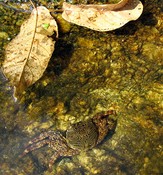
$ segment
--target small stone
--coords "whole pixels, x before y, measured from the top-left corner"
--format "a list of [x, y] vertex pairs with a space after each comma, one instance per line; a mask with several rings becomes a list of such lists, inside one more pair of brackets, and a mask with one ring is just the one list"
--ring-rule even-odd
[[5, 32], [0, 32], [0, 39], [5, 39], [9, 38], [8, 34]]

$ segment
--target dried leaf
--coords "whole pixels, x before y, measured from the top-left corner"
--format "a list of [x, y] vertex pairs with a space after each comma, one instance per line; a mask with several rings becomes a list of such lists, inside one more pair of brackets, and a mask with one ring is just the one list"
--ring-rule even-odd
[[116, 4], [96, 5], [72, 5], [65, 2], [63, 4], [63, 10], [62, 17], [69, 22], [92, 29], [92, 30], [101, 31], [109, 31], [114, 30], [121, 27], [130, 21], [138, 19], [142, 13], [143, 9], [143, 7], [142, 3], [138, 0], [121, 0], [120, 2]]
[[20, 29], [20, 33], [7, 45], [6, 50], [6, 57], [3, 66], [3, 71], [6, 77], [10, 80], [11, 84], [15, 87], [16, 91], [16, 96], [21, 93], [29, 86], [36, 82], [42, 75], [46, 68], [53, 52], [54, 48], [55, 41], [53, 41], [51, 37], [55, 32], [58, 38], [58, 30], [56, 22], [50, 14], [48, 9], [42, 6], [40, 6], [32, 11], [30, 18], [23, 23]]

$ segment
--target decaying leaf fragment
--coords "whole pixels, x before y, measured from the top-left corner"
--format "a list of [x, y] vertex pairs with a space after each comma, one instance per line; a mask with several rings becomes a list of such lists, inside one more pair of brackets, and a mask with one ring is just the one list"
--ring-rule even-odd
[[64, 2], [63, 5], [63, 10], [62, 17], [69, 22], [92, 29], [92, 30], [101, 31], [109, 31], [114, 30], [121, 27], [130, 21], [138, 19], [142, 13], [143, 9], [143, 7], [142, 3], [138, 0], [121, 0], [119, 3], [115, 4], [95, 5], [72, 5], [68, 3]]
[[30, 18], [23, 23], [20, 29], [20, 33], [7, 45], [5, 52], [6, 56], [2, 68], [5, 75], [10, 81], [15, 88], [15, 96], [21, 93], [29, 86], [36, 82], [42, 75], [46, 68], [53, 52], [54, 48], [55, 41], [50, 37], [55, 33], [58, 38], [58, 28], [56, 22], [50, 14], [48, 9], [42, 6], [40, 6], [32, 11]]

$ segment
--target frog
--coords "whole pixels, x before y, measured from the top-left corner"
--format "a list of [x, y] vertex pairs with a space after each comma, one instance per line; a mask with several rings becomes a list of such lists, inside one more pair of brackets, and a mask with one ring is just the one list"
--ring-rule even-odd
[[114, 110], [109, 110], [105, 112], [98, 113], [92, 118], [88, 119], [85, 121], [81, 121], [71, 125], [71, 126], [66, 130], [65, 135], [60, 131], [48, 130], [43, 132], [28, 142], [24, 150], [20, 156], [20, 158], [24, 157], [28, 153], [47, 145], [52, 149], [54, 150], [54, 154], [50, 157], [48, 168], [49, 166], [49, 171], [52, 171], [53, 164], [60, 158], [63, 157], [72, 157], [72, 156], [80, 154], [80, 152], [89, 150], [100, 144], [109, 134], [112, 135], [115, 131], [116, 126], [117, 124], [117, 120], [109, 117], [109, 115], [116, 114]]

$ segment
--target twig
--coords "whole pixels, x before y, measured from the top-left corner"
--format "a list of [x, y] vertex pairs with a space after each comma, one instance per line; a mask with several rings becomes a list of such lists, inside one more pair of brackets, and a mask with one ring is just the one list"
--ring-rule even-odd
[[33, 2], [31, 1], [33, 0], [29, 0], [32, 5], [34, 8], [35, 9], [36, 8]]
[[8, 5], [2, 2], [0, 2], [0, 6], [1, 5], [5, 7], [13, 10], [19, 12], [27, 13], [31, 13], [31, 10], [18, 9], [14, 7]]
[[[31, 13], [32, 10], [31, 10], [17, 9], [17, 8], [10, 6], [4, 3], [5, 2], [0, 2], [0, 6], [1, 5], [5, 7], [13, 10], [19, 12], [27, 13]], [[50, 9], [48, 10], [52, 13], [62, 13], [63, 11], [63, 9]], [[32, 1], [30, 0], [31, 3], [34, 8], [36, 8], [36, 7]]]

